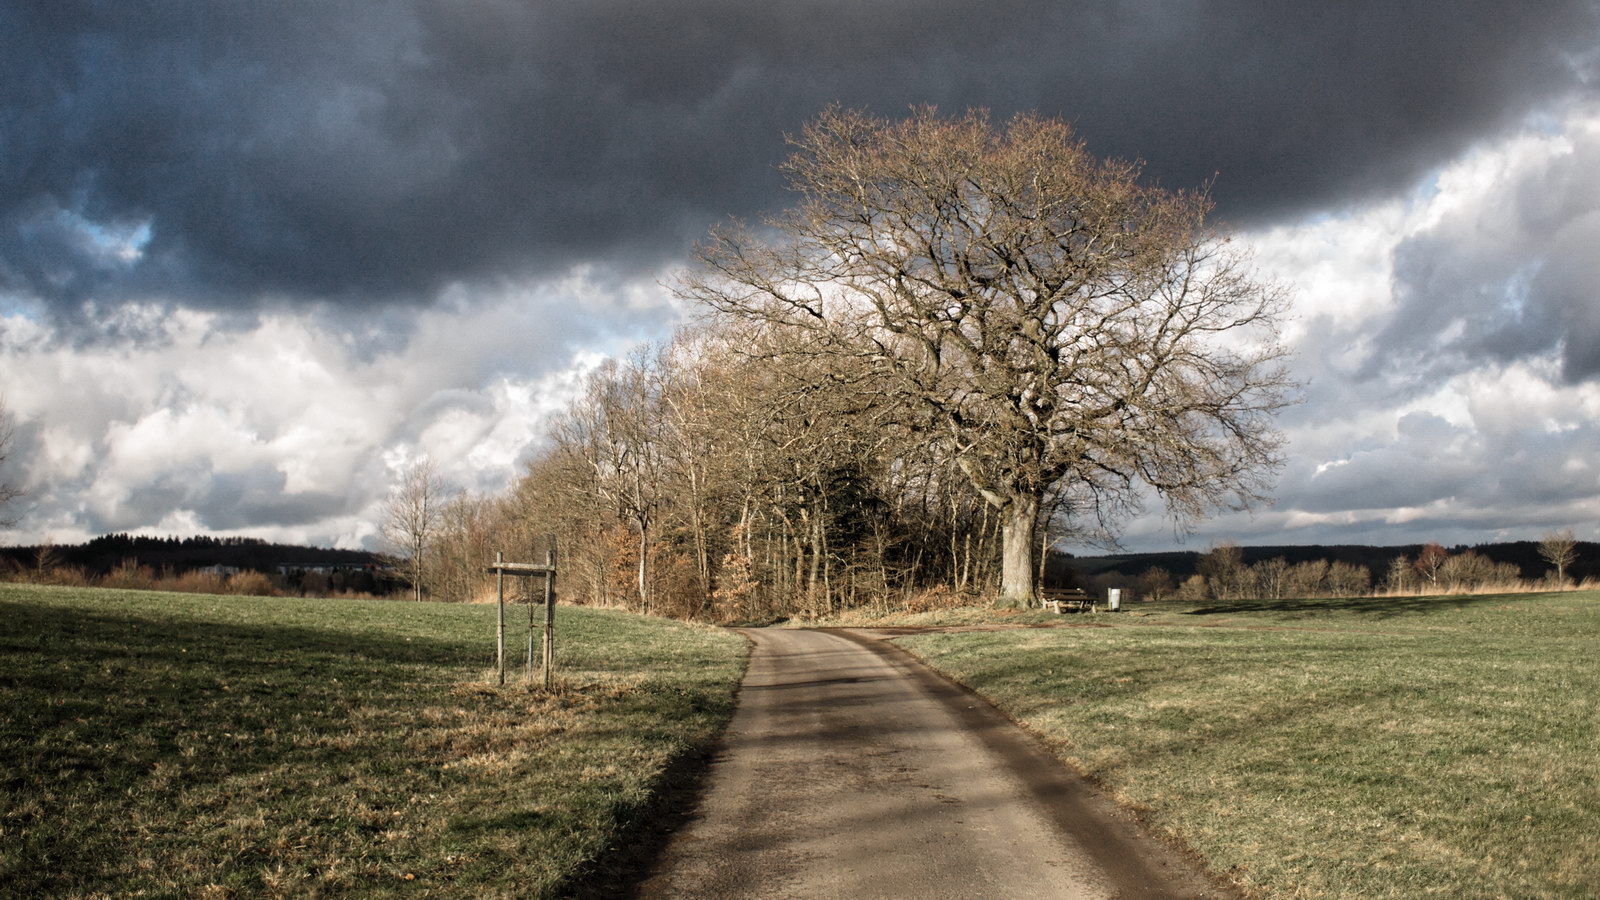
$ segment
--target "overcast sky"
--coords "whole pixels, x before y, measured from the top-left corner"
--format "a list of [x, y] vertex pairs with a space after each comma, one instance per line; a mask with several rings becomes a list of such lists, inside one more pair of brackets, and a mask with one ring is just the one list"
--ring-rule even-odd
[[1149, 178], [1183, 188], [1214, 177], [1218, 214], [1296, 296], [1290, 335], [1307, 400], [1283, 417], [1289, 456], [1271, 509], [1213, 520], [1181, 544], [1156, 510], [1128, 528], [1129, 549], [1200, 548], [1226, 538], [1247, 544], [1473, 542], [1536, 537], [1558, 527], [1600, 541], [1600, 14], [1594, 2], [1404, 2], [944, 0], [408, 0], [233, 2], [194, 0], [15, 0], [0, 6], [0, 387], [17, 429], [3, 478], [28, 490], [5, 542], [76, 541], [107, 531], [242, 534], [295, 542], [370, 546], [378, 505], [398, 465], [427, 452], [456, 487], [496, 491], [516, 475], [583, 370], [642, 341], [664, 339], [686, 313], [657, 285], [713, 222], [783, 208], [783, 139], [832, 101], [893, 117], [915, 104], [1041, 113], [1071, 120], [1096, 154], [1145, 159]]

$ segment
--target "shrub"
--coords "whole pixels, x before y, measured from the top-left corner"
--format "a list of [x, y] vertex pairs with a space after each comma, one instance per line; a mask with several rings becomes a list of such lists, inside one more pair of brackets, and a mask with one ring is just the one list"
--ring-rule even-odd
[[905, 602], [905, 612], [918, 613], [959, 608], [970, 604], [970, 598], [947, 586], [934, 586], [910, 595]]
[[1137, 590], [1142, 599], [1158, 602], [1173, 594], [1175, 590], [1173, 580], [1169, 572], [1161, 567], [1152, 567], [1141, 576], [1137, 584]]
[[244, 571], [229, 576], [226, 580], [224, 589], [228, 594], [259, 596], [272, 596], [276, 593], [272, 581], [267, 575], [256, 571]]
[[218, 594], [223, 592], [224, 582], [222, 576], [211, 572], [195, 570], [161, 578], [154, 586], [161, 590], [186, 593], [199, 593]]
[[138, 565], [136, 560], [126, 559], [115, 568], [100, 579], [100, 586], [115, 589], [152, 590], [156, 579], [151, 567]]
[[1188, 603], [1202, 603], [1210, 599], [1210, 591], [1205, 576], [1196, 574], [1186, 579], [1176, 592], [1174, 596], [1178, 601]]
[[1329, 596], [1343, 598], [1364, 596], [1369, 593], [1372, 581], [1370, 572], [1366, 567], [1340, 561], [1335, 561], [1329, 566], [1325, 584]]

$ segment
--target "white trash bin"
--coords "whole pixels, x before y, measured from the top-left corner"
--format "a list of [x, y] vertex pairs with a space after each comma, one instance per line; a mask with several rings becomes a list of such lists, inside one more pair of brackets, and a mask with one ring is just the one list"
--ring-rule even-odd
[[1107, 607], [1109, 611], [1118, 611], [1120, 608], [1121, 594], [1121, 589], [1113, 588], [1108, 589]]

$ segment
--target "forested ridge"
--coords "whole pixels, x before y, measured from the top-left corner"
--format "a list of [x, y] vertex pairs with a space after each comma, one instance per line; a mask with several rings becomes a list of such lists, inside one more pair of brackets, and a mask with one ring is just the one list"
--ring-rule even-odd
[[219, 566], [270, 573], [280, 567], [361, 566], [379, 564], [381, 555], [371, 551], [278, 544], [247, 537], [175, 536], [150, 536], [119, 533], [100, 536], [81, 544], [36, 545], [0, 548], [0, 557], [20, 567], [37, 567], [42, 557], [53, 565], [77, 568], [91, 575], [103, 575], [118, 567], [129, 564], [179, 572], [200, 568]]

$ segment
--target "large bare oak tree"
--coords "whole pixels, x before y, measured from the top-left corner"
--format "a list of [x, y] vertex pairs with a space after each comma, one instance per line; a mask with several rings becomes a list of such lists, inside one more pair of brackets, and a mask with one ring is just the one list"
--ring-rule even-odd
[[1022, 114], [997, 130], [982, 111], [947, 119], [928, 107], [899, 122], [833, 107], [796, 136], [786, 170], [800, 203], [758, 228], [736, 223], [717, 229], [697, 251], [703, 265], [681, 278], [677, 292], [728, 316], [795, 333], [805, 353], [868, 360], [880, 376], [867, 382], [950, 449], [964, 475], [1003, 520], [1002, 596], [1017, 601], [1033, 596], [1035, 537], [1043, 499], [1062, 490], [1103, 510], [1133, 508], [1144, 486], [1155, 489], [1180, 521], [1262, 500], [1281, 442], [1271, 420], [1293, 388], [1283, 369], [1276, 328], [1286, 300], [1279, 289], [1254, 279], [1245, 257], [1205, 221], [1211, 205], [1206, 192], [1175, 192], [1141, 183], [1138, 164], [1094, 158], [1063, 122]]

